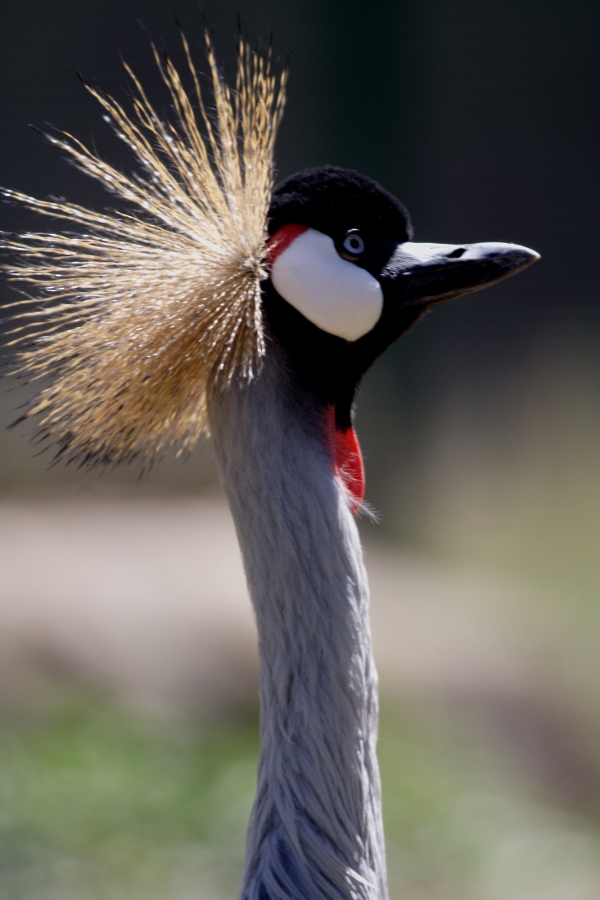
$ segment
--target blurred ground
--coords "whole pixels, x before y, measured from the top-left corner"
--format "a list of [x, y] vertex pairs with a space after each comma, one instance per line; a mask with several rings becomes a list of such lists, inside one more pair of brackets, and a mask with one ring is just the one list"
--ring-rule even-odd
[[[254, 627], [232, 524], [220, 493], [187, 498], [111, 489], [92, 495], [5, 496], [0, 502], [0, 706], [0, 898], [14, 900], [141, 898], [227, 897], [235, 891], [255, 776], [257, 660]], [[386, 805], [392, 896], [416, 900], [593, 900], [600, 895], [600, 840], [596, 834], [600, 760], [594, 748], [594, 716], [579, 714], [580, 705], [554, 674], [553, 629], [514, 611], [536, 609], [532, 583], [496, 579], [373, 541], [374, 526], [366, 525], [375, 649], [381, 680], [383, 707], [380, 749]]]
[[[0, 629], [3, 662], [11, 670], [2, 680], [1, 697], [6, 709], [21, 707], [25, 693], [35, 694], [35, 684], [60, 689], [61, 681], [78, 680], [147, 708], [195, 715], [253, 704], [256, 693], [257, 654], [255, 632], [234, 527], [223, 499], [62, 497], [58, 499], [6, 499], [0, 502], [0, 563], [2, 574]], [[462, 696], [473, 694], [523, 695], [540, 689], [544, 675], [519, 647], [517, 637], [490, 620], [488, 611], [481, 609], [481, 598], [498, 609], [519, 597], [519, 585], [489, 581], [373, 544], [366, 551], [371, 580], [374, 636], [383, 690]]]

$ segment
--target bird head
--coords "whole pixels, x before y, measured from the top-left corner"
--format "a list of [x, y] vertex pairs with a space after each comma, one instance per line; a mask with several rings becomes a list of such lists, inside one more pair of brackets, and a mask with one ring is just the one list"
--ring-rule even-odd
[[284, 104], [286, 73], [274, 74], [271, 50], [258, 54], [241, 38], [235, 92], [223, 82], [208, 35], [207, 52], [216, 114], [209, 117], [186, 39], [182, 37], [195, 95], [196, 110], [169, 56], [152, 49], [175, 112], [174, 122], [162, 121], [130, 67], [124, 65], [133, 88], [133, 115], [96, 86], [85, 83], [138, 163], [139, 171], [130, 179], [65, 131], [46, 136], [79, 167], [127, 205], [122, 210], [98, 212], [65, 201], [43, 200], [2, 188], [5, 199], [66, 224], [65, 231], [0, 236], [0, 248], [10, 252], [13, 260], [0, 267], [8, 280], [25, 287], [29, 298], [18, 303], [12, 341], [18, 376], [43, 383], [20, 417], [35, 421], [34, 438], [55, 449], [56, 457], [85, 466], [153, 460], [172, 445], [186, 453], [208, 429], [208, 398], [259, 379], [270, 339], [282, 347], [301, 381], [332, 419], [334, 432], [351, 437], [352, 404], [359, 381], [376, 357], [435, 304], [499, 280], [535, 260], [537, 253], [511, 244], [442, 245], [413, 243], [409, 215], [400, 203], [372, 179], [352, 171], [328, 166], [302, 171], [273, 188], [273, 145]]
[[263, 283], [263, 308], [269, 334], [285, 349], [295, 370], [319, 403], [335, 409], [336, 427], [343, 431], [351, 426], [353, 398], [361, 378], [376, 358], [436, 304], [497, 282], [539, 259], [538, 254], [522, 246], [505, 243], [443, 244], [414, 242], [409, 214], [400, 202], [374, 180], [351, 170], [328, 166], [298, 172], [275, 187], [269, 213], [269, 279]]

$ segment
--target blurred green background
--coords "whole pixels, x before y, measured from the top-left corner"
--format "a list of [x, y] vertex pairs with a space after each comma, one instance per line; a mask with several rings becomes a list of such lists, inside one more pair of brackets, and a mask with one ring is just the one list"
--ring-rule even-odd
[[[380, 524], [364, 523], [382, 689], [381, 757], [392, 900], [591, 900], [600, 898], [600, 274], [600, 5], [594, 0], [384, 0], [366, 5], [349, 0], [205, 0], [204, 7], [225, 72], [233, 75], [237, 12], [252, 35], [273, 36], [277, 53], [291, 55], [289, 97], [277, 151], [278, 176], [322, 162], [354, 167], [374, 177], [406, 203], [419, 241], [514, 241], [539, 250], [543, 261], [511, 281], [437, 309], [373, 366], [361, 391], [357, 423], [367, 467], [367, 500], [380, 512]], [[135, 471], [88, 474], [47, 465], [18, 433], [4, 431], [23, 396], [21, 387], [0, 398], [0, 900], [173, 900], [230, 898], [237, 890], [257, 755], [254, 639], [233, 539], [207, 447], [184, 464], [168, 459], [141, 481]], [[171, 4], [157, 0], [23, 0], [0, 7], [0, 183], [44, 198], [51, 194], [102, 209], [108, 202], [101, 189], [70, 167], [26, 125], [56, 122], [129, 171], [130, 161], [73, 73], [73, 66], [121, 98], [125, 83], [115, 44], [159, 103], [165, 101], [148, 47], [148, 33], [181, 59]], [[201, 40], [201, 17], [196, 2], [177, 0], [174, 8], [192, 44]], [[48, 227], [23, 211], [3, 207], [0, 228], [13, 231]]]

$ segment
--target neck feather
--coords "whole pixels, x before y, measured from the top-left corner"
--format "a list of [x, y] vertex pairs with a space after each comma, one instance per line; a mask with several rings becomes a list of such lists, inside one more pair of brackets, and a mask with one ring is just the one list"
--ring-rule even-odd
[[271, 352], [259, 379], [244, 388], [233, 387], [209, 408], [217, 462], [236, 526], [258, 627], [260, 656], [261, 746], [257, 795], [250, 824], [242, 900], [384, 900], [387, 896], [378, 769], [375, 752], [377, 721], [377, 678], [371, 651], [367, 581], [358, 534], [339, 480], [335, 478], [326, 440], [322, 413], [305, 397], [275, 352]]

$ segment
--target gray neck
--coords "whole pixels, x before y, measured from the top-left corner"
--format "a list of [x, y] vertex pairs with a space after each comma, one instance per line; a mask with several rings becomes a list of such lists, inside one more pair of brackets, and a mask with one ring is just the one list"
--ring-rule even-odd
[[249, 830], [242, 898], [248, 900], [384, 900], [387, 896], [378, 768], [375, 753], [377, 722], [377, 677], [372, 657], [368, 609], [368, 587], [357, 530], [328, 457], [319, 414], [296, 387], [272, 348], [260, 378], [246, 388], [231, 387], [223, 398], [210, 402], [210, 417], [217, 462], [235, 522], [258, 627], [260, 656], [261, 746], [257, 794]]

